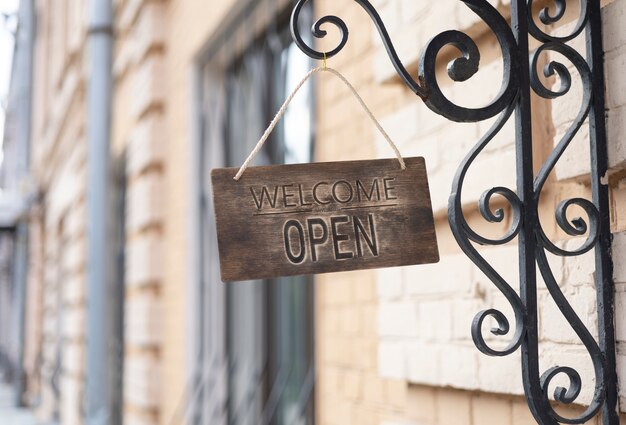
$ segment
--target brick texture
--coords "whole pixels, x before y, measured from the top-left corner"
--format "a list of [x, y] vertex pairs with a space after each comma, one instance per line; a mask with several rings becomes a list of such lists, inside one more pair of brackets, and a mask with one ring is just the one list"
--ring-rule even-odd
[[[494, 121], [454, 125], [433, 113], [400, 83], [377, 34], [361, 9], [353, 2], [315, 1], [316, 16], [335, 14], [345, 19], [353, 35], [344, 52], [328, 62], [348, 77], [406, 156], [426, 156], [442, 260], [438, 265], [321, 276], [316, 280], [316, 404], [318, 424], [427, 425], [526, 425], [534, 422], [523, 399], [518, 353], [497, 360], [480, 354], [472, 343], [469, 326], [474, 315], [483, 308], [496, 307], [512, 318], [507, 302], [482, 273], [457, 248], [445, 218], [451, 183], [460, 161]], [[191, 369], [185, 366], [187, 293], [185, 287], [189, 255], [187, 220], [190, 153], [188, 147], [194, 115], [189, 77], [198, 54], [235, 2], [199, 2], [188, 0], [115, 0], [115, 8], [114, 103], [113, 153], [126, 158], [127, 199], [124, 423], [142, 425], [169, 424]], [[38, 38], [33, 162], [36, 183], [45, 195], [41, 234], [44, 246], [32, 256], [42, 258], [28, 279], [39, 282], [40, 351], [41, 399], [39, 415], [48, 422], [58, 413], [63, 424], [82, 424], [85, 358], [86, 179], [85, 118], [85, 1], [74, 0], [66, 15], [55, 2], [38, 1], [40, 34], [52, 34], [52, 27], [69, 27], [66, 37], [55, 35], [48, 45]], [[442, 87], [450, 99], [472, 107], [495, 98], [502, 72], [498, 50], [478, 17], [460, 1], [372, 0], [384, 19], [403, 62], [415, 76], [421, 47], [440, 31], [459, 27], [481, 41], [481, 72], [465, 84], [450, 84], [440, 68]], [[626, 183], [622, 180], [626, 157], [626, 90], [623, 72], [626, 65], [625, 0], [607, 1], [604, 11], [610, 175], [615, 264], [617, 317], [626, 312], [626, 266], [622, 260], [626, 245]], [[390, 157], [391, 151], [346, 89], [334, 80], [323, 78], [318, 85], [317, 161]], [[502, 226], [487, 227], [474, 206], [482, 193], [495, 184], [515, 188], [513, 124], [511, 120], [483, 153], [469, 172], [463, 197], [470, 225], [486, 231], [502, 231]], [[542, 365], [566, 364], [579, 370], [586, 384], [594, 379], [588, 356], [541, 284], [539, 326]], [[592, 255], [568, 259], [550, 258], [555, 280], [592, 333], [596, 327]], [[557, 197], [588, 193], [587, 125], [556, 168], [541, 206], [541, 217], [553, 217]], [[568, 96], [550, 107], [536, 100], [533, 104], [536, 114], [547, 119], [536, 140], [549, 152], [571, 124], [579, 108], [580, 82], [572, 68], [574, 84]], [[518, 289], [516, 245], [480, 250], [513, 287]], [[626, 325], [617, 320], [618, 374], [626, 374]], [[547, 234], [563, 246], [575, 246], [546, 219]], [[589, 403], [591, 386], [585, 385], [578, 402]], [[626, 379], [620, 379], [622, 406], [626, 406]], [[506, 15], [507, 0], [489, 1]], [[58, 375], [60, 398], [49, 382]], [[488, 337], [488, 342], [496, 345], [507, 337]], [[319, 49], [331, 44], [322, 39]], [[580, 40], [572, 45], [582, 50]]]
[[[478, 352], [471, 341], [470, 324], [475, 314], [484, 308], [497, 307], [513, 320], [510, 306], [485, 275], [450, 243], [444, 217], [453, 177], [460, 162], [493, 121], [477, 124], [450, 124], [436, 116], [416, 100], [408, 98], [384, 113], [383, 124], [405, 155], [424, 155], [427, 160], [433, 205], [438, 221], [438, 234], [443, 253], [440, 264], [377, 271], [378, 317], [378, 371], [381, 376], [426, 388], [448, 386], [465, 390], [504, 394], [521, 394], [522, 389], [519, 353], [503, 358], [491, 359]], [[610, 2], [604, 9], [607, 84], [608, 88], [607, 108], [611, 173], [620, 174], [625, 163], [622, 125], [626, 101], [622, 89], [626, 54], [626, 42], [622, 30], [626, 13], [626, 3]], [[539, 295], [539, 335], [542, 368], [557, 364], [571, 366], [580, 372], [584, 383], [595, 379], [591, 362], [578, 337], [559, 311], [540, 278]], [[512, 119], [474, 163], [465, 183], [463, 200], [471, 225], [484, 233], [495, 232], [475, 216], [476, 202], [484, 191], [496, 185], [515, 188], [513, 123]], [[392, 35], [403, 60], [411, 69], [420, 52], [414, 47], [425, 42], [423, 33], [436, 34], [443, 18], [418, 27], [417, 22], [442, 10], [457, 19], [457, 26], [478, 32], [476, 17], [451, 4], [424, 11], [417, 2], [380, 1], [384, 16], [393, 25]], [[597, 327], [593, 253], [565, 259], [549, 255], [553, 277], [593, 336], [597, 336]], [[525, 406], [509, 402], [504, 406], [494, 395], [462, 397], [456, 404], [472, 406], [466, 416], [462, 407], [419, 418], [416, 423], [534, 424]], [[589, 162], [589, 124], [585, 123], [558, 164], [546, 191], [559, 199], [574, 193], [588, 196]], [[540, 163], [571, 127], [580, 109], [582, 86], [578, 73], [571, 63], [568, 68], [573, 78], [572, 88], [566, 97], [553, 101], [543, 134], [552, 143], [536, 160]], [[501, 64], [487, 61], [481, 64], [481, 72], [467, 83], [443, 88], [452, 100], [467, 105], [468, 99], [492, 99], [497, 93], [489, 92], [501, 78]], [[482, 248], [480, 252], [513, 287], [517, 289], [517, 246]], [[380, 43], [373, 41], [378, 50], [374, 62], [374, 82], [399, 83]], [[623, 233], [615, 233], [614, 249], [616, 282], [626, 281], [621, 260], [625, 246]], [[581, 240], [569, 240], [543, 217], [549, 237], [570, 251], [581, 245]], [[623, 196], [619, 185], [612, 184], [615, 230], [622, 230]], [[391, 156], [386, 141], [372, 130], [378, 157]], [[621, 346], [625, 331], [617, 320], [620, 372], [626, 367]], [[584, 404], [591, 402], [593, 385], [586, 384], [577, 402]], [[617, 285], [616, 305], [618, 315], [626, 304], [622, 285]], [[541, 217], [554, 216], [554, 201], [541, 203]], [[487, 342], [497, 347], [509, 341], [506, 337], [495, 337], [485, 330]], [[584, 56], [584, 36], [570, 44]], [[554, 78], [545, 83], [555, 91], [560, 83]], [[557, 31], [566, 33], [575, 27], [573, 21]], [[564, 60], [556, 55], [546, 55], [545, 60]], [[546, 119], [542, 112], [537, 112], [535, 120]], [[536, 112], [546, 109], [538, 102]], [[401, 420], [388, 423], [413, 423]]]
[[118, 8], [116, 21], [121, 40], [114, 64], [117, 78], [118, 96], [128, 104], [128, 109], [117, 109], [116, 144], [126, 147], [127, 211], [125, 223], [126, 235], [126, 289], [125, 316], [124, 414], [125, 422], [146, 425], [165, 422], [161, 409], [163, 400], [162, 349], [164, 342], [163, 326], [165, 321], [161, 292], [166, 270], [164, 254], [165, 169], [164, 146], [167, 136], [164, 113], [167, 81], [166, 60], [167, 32], [163, 30], [167, 21], [166, 6], [162, 1], [127, 1]]

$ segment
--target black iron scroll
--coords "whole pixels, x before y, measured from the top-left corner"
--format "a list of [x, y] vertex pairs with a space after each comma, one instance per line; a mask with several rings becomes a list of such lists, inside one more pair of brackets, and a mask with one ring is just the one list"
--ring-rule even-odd
[[[445, 31], [432, 38], [422, 53], [417, 80], [413, 78], [399, 59], [380, 15], [368, 0], [353, 0], [369, 14], [381, 37], [390, 59], [403, 81], [434, 112], [456, 122], [477, 122], [498, 116], [495, 123], [463, 160], [454, 179], [449, 204], [449, 222], [456, 240], [466, 254], [506, 297], [514, 313], [514, 327], [500, 310], [490, 309], [478, 313], [472, 324], [472, 336], [478, 349], [489, 356], [507, 356], [521, 348], [523, 382], [528, 405], [539, 424], [581, 424], [601, 414], [604, 425], [618, 424], [615, 355], [614, 312], [608, 187], [603, 180], [608, 168], [604, 106], [605, 102], [601, 15], [600, 0], [580, 0], [580, 14], [574, 30], [566, 36], [554, 36], [540, 30], [535, 18], [547, 26], [564, 19], [568, 1], [550, 0], [555, 12], [545, 7], [536, 18], [532, 13], [534, 0], [511, 0], [511, 24], [486, 0], [460, 0], [486, 23], [499, 42], [504, 65], [503, 79], [499, 94], [489, 105], [475, 109], [459, 106], [448, 100], [438, 85], [435, 70], [437, 55], [446, 46], [454, 46], [461, 54], [448, 64], [448, 74], [453, 81], [461, 82], [469, 79], [478, 72], [480, 53], [476, 44], [465, 32]], [[539, 366], [537, 304], [537, 268], [554, 301], [587, 350], [594, 366], [595, 384], [593, 399], [588, 408], [576, 418], [565, 418], [558, 414], [549, 399], [549, 388], [555, 377], [563, 376], [569, 379], [569, 388], [557, 386], [552, 396], [558, 403], [571, 404], [576, 402], [583, 385], [580, 375], [574, 368], [557, 366], [542, 372]], [[462, 190], [466, 175], [475, 160], [514, 114], [516, 125], [516, 151], [517, 191], [502, 187], [494, 187], [483, 194], [479, 201], [479, 212], [490, 223], [504, 222], [505, 210], [491, 208], [491, 200], [497, 196], [506, 199], [511, 216], [509, 230], [499, 239], [487, 238], [474, 231], [465, 219], [462, 208]], [[562, 202], [555, 211], [558, 226], [570, 236], [587, 236], [581, 247], [571, 251], [558, 247], [544, 232], [538, 213], [539, 198], [549, 175], [586, 120], [590, 128], [592, 200], [577, 198]], [[531, 92], [545, 99], [556, 99], [570, 92], [572, 81], [567, 65], [553, 60], [543, 70], [538, 70], [538, 57], [546, 52], [557, 52], [570, 62], [583, 79], [583, 94], [578, 116], [535, 176], [533, 170], [532, 119], [530, 103]], [[547, 259], [548, 253], [563, 257], [579, 256], [593, 250], [595, 254], [599, 340], [594, 338], [573, 309], [558, 285]], [[518, 238], [520, 292], [515, 291], [478, 251], [474, 245], [503, 245]], [[313, 25], [312, 32], [316, 38], [325, 38], [324, 24], [331, 24], [341, 32], [341, 39], [336, 48], [326, 53], [314, 50], [303, 41], [297, 19], [307, 0], [299, 0], [294, 7], [291, 26], [293, 38], [301, 50], [314, 60], [338, 55], [348, 41], [349, 30], [344, 21], [336, 16], [324, 16]], [[509, 336], [510, 342], [505, 349], [490, 348], [483, 335], [483, 322], [488, 318], [495, 319], [497, 327], [490, 330], [495, 336]], [[588, 56], [584, 57], [566, 43], [584, 34]], [[581, 207], [587, 215], [586, 219], [567, 220], [567, 211], [573, 206]], [[560, 86], [556, 91], [543, 85], [539, 71], [546, 77], [559, 76]], [[529, 50], [529, 36], [537, 40], [541, 46], [533, 51]]]

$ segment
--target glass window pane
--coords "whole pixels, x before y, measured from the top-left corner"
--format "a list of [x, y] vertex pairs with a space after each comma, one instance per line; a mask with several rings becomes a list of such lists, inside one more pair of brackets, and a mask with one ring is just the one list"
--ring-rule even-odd
[[[274, 33], [271, 44], [264, 36], [257, 40], [239, 57], [233, 59], [227, 69], [216, 72], [207, 57], [203, 86], [203, 105], [202, 188], [202, 278], [197, 317], [201, 318], [197, 381], [200, 389], [200, 405], [194, 409], [194, 423], [265, 424], [314, 424], [313, 405], [314, 363], [313, 285], [311, 277], [298, 277], [265, 281], [243, 282], [224, 285], [219, 281], [217, 254], [208, 170], [217, 166], [236, 166], [241, 164], [253, 148], [282, 103], [312, 65], [309, 58], [299, 52], [292, 43], [287, 26], [289, 10], [281, 14], [278, 34]], [[313, 144], [314, 86], [309, 82], [295, 98], [282, 121], [252, 165], [310, 162], [312, 158]], [[226, 387], [222, 399], [215, 394], [219, 387]]]

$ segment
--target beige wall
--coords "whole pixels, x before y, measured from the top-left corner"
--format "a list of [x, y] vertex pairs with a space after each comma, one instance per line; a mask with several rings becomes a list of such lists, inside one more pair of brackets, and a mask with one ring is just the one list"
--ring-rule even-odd
[[188, 0], [170, 1], [131, 1], [118, 1], [116, 19], [119, 29], [115, 68], [117, 77], [115, 116], [115, 146], [121, 150], [128, 142], [129, 214], [127, 218], [128, 246], [126, 330], [127, 334], [125, 400], [125, 418], [129, 424], [172, 423], [172, 419], [180, 415], [193, 365], [189, 360], [191, 330], [189, 306], [190, 222], [192, 215], [190, 202], [192, 182], [192, 146], [194, 133], [193, 74], [196, 56], [232, 6], [233, 1], [201, 2]]
[[[507, 303], [490, 281], [460, 252], [449, 230], [446, 211], [453, 175], [464, 156], [493, 122], [474, 124], [452, 124], [430, 111], [400, 82], [367, 15], [357, 5], [318, 1], [318, 15], [335, 14], [346, 20], [352, 36], [345, 50], [328, 63], [343, 72], [355, 85], [405, 155], [426, 156], [442, 260], [438, 265], [317, 277], [318, 349], [320, 423], [370, 423], [463, 424], [534, 424], [523, 401], [519, 352], [505, 358], [490, 358], [478, 352], [471, 339], [470, 324], [478, 311], [492, 307], [500, 308], [512, 319]], [[446, 82], [444, 89], [451, 99], [469, 107], [484, 104], [497, 94], [502, 73], [497, 44], [461, 2], [440, 2], [436, 5], [408, 0], [381, 0], [373, 2], [386, 22], [402, 60], [415, 75], [421, 50], [430, 37], [445, 29], [462, 28], [479, 40], [482, 56], [480, 74], [457, 87]], [[393, 156], [390, 149], [345, 90], [329, 78], [320, 82], [318, 160], [338, 160]], [[469, 224], [491, 235], [502, 234], [503, 226], [487, 226], [474, 207], [481, 193], [495, 185], [515, 188], [515, 151], [512, 119], [475, 163], [467, 179], [464, 197]], [[579, 403], [590, 402], [594, 376], [587, 354], [543, 286], [540, 290], [540, 333], [542, 366], [567, 363], [581, 372], [585, 384]], [[584, 149], [585, 138], [577, 138], [561, 162], [542, 197], [541, 214], [548, 234], [556, 240], [565, 239], [555, 226], [553, 216], [557, 200], [588, 195], [588, 153]], [[612, 174], [611, 184], [613, 207], [618, 314], [624, 308], [621, 265], [623, 239], [623, 184], [619, 183], [623, 158], [621, 97], [608, 105]], [[596, 334], [593, 254], [577, 259], [550, 259], [556, 278], [589, 328]], [[534, 135], [537, 142], [535, 162], [540, 165], [577, 112], [580, 95], [576, 83], [566, 100], [552, 103], [535, 98], [533, 104], [535, 122]], [[608, 87], [621, 85], [623, 38], [617, 28], [623, 28], [625, 2], [615, 2], [605, 7]], [[517, 246], [482, 249], [483, 255], [517, 288]], [[495, 5], [505, 12], [508, 1], [495, 1]], [[618, 341], [619, 364], [625, 363]], [[571, 248], [578, 242], [561, 242]], [[582, 50], [584, 39], [574, 45]], [[323, 43], [321, 50], [335, 46]], [[489, 410], [488, 418], [479, 416]], [[615, 89], [615, 97], [624, 92]]]
[[[425, 155], [428, 164], [442, 261], [438, 266], [327, 275], [316, 277], [317, 408], [319, 424], [393, 424], [446, 425], [533, 424], [520, 392], [519, 355], [493, 360], [480, 354], [470, 341], [469, 326], [476, 311], [502, 303], [501, 297], [459, 251], [448, 229], [445, 210], [451, 179], [461, 158], [486, 128], [486, 124], [451, 124], [433, 114], [398, 81], [367, 15], [351, 1], [315, 0], [318, 17], [332, 12], [346, 21], [352, 35], [344, 52], [328, 62], [347, 76], [406, 155]], [[115, 82], [112, 147], [114, 158], [126, 158], [127, 199], [126, 234], [126, 286], [124, 414], [127, 425], [169, 424], [179, 411], [191, 370], [190, 357], [189, 285], [192, 278], [192, 171], [195, 115], [193, 73], [197, 55], [232, 11], [236, 0], [116, 0], [115, 5], [116, 41], [114, 59]], [[30, 338], [27, 353], [32, 373], [42, 375], [40, 417], [49, 419], [57, 408], [64, 424], [79, 423], [84, 384], [85, 254], [85, 45], [85, 0], [39, 0], [35, 82], [34, 165], [36, 181], [44, 196], [38, 237], [43, 245], [32, 249], [31, 259], [41, 258], [30, 270], [29, 329], [41, 338]], [[431, 35], [455, 25], [480, 38], [484, 61], [481, 73], [467, 84], [465, 92], [452, 91], [454, 99], [492, 95], [493, 79], [499, 80], [498, 49], [460, 2], [420, 2], [413, 0], [375, 0], [405, 62], [414, 73], [420, 50]], [[392, 155], [358, 104], [338, 81], [321, 75], [319, 80], [317, 161], [367, 159]], [[607, 76], [613, 90], [608, 97], [613, 231], [626, 232], [626, 185], [623, 181], [626, 153], [623, 143], [626, 101], [622, 87], [626, 48], [623, 30], [626, 0], [615, 0], [606, 10]], [[499, 184], [515, 186], [511, 170], [514, 151], [510, 125], [477, 166], [490, 171], [472, 176], [467, 199], [472, 202], [499, 175]], [[553, 307], [546, 307], [542, 316], [542, 341], [547, 348], [544, 360], [572, 353], [567, 359], [587, 373], [584, 355]], [[590, 261], [556, 263], [562, 281], [590, 326], [594, 326]], [[550, 210], [558, 197], [588, 193], [582, 155], [568, 156], [547, 190], [543, 209]], [[536, 159], [544, 159], [553, 138], [571, 120], [546, 102], [534, 101], [536, 115], [555, 119], [535, 131], [536, 138], [546, 141]], [[618, 313], [626, 308], [626, 271], [620, 261], [626, 238], [618, 234], [615, 251]], [[56, 401], [47, 381], [54, 372], [59, 340], [61, 344], [61, 399]], [[626, 330], [620, 321], [617, 328], [620, 374], [626, 370]], [[506, 270], [515, 257], [515, 246], [487, 253]], [[481, 220], [470, 207], [470, 224], [481, 226]], [[41, 349], [42, 367], [38, 371], [35, 359]], [[37, 396], [36, 378], [29, 389]], [[506, 1], [495, 1], [504, 11]]]
[[[31, 359], [31, 374], [27, 396], [32, 400], [41, 400], [38, 412], [40, 418], [50, 420], [56, 411], [64, 425], [80, 423], [81, 407], [84, 384], [85, 316], [85, 183], [86, 177], [85, 158], [85, 77], [83, 49], [86, 33], [83, 18], [84, 4], [77, 0], [62, 0], [52, 6], [46, 1], [36, 1], [38, 28], [35, 52], [33, 139], [33, 166], [35, 183], [42, 194], [42, 206], [33, 217], [29, 278], [28, 332], [34, 332], [26, 347], [26, 357]], [[55, 396], [51, 382], [54, 376], [60, 390], [59, 397]]]
[[125, 422], [131, 424], [144, 424], [157, 423], [161, 414], [160, 406], [163, 382], [161, 366], [164, 346], [162, 294], [165, 269], [163, 188], [165, 177], [164, 145], [167, 139], [164, 126], [165, 94], [164, 54], [166, 47], [162, 27], [165, 23], [162, 2], [118, 1], [115, 5], [116, 39], [114, 61], [115, 82], [113, 126], [113, 147], [115, 154], [126, 158], [126, 240], [125, 275], [126, 297], [125, 301], [124, 392], [123, 414]]
[[[403, 381], [382, 379], [378, 371], [378, 344], [377, 321], [378, 300], [375, 275], [370, 272], [355, 272], [336, 275], [321, 275], [316, 278], [316, 355], [318, 374], [316, 393], [318, 424], [380, 424], [385, 420], [406, 418], [408, 386]], [[372, 124], [339, 80], [321, 75], [319, 85], [316, 155], [317, 161], [370, 159], [376, 156], [376, 148]], [[340, 70], [356, 88], [377, 117], [383, 117], [413, 98], [399, 85], [377, 85], [374, 81], [376, 53], [367, 16], [355, 4], [328, 0], [316, 2], [316, 16], [331, 13], [343, 17], [353, 35], [342, 54], [330, 60], [328, 65]]]

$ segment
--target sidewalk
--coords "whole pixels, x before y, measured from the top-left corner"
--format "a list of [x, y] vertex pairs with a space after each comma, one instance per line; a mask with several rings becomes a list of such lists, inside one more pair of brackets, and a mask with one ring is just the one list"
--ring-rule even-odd
[[34, 415], [27, 409], [12, 407], [13, 403], [13, 391], [10, 386], [0, 381], [0, 425], [39, 425]]

